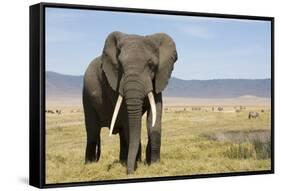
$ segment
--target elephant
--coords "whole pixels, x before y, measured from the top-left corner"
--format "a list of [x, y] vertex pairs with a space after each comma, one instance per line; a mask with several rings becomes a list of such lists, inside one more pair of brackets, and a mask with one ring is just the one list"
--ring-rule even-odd
[[160, 161], [161, 133], [162, 107], [163, 107], [162, 92], [167, 85], [169, 80], [177, 58], [176, 46], [172, 38], [168, 35], [164, 33], [160, 33], [144, 36], [123, 33], [116, 31], [109, 34], [105, 41], [104, 47], [101, 55], [95, 58], [89, 65], [84, 75], [82, 99], [84, 112], [87, 141], [85, 155], [85, 163], [94, 162], [98, 162], [101, 152], [101, 139], [100, 135], [101, 127], [109, 127], [110, 135], [115, 134], [119, 134], [120, 144], [120, 150], [119, 159], [121, 163], [127, 166], [127, 174], [133, 173], [137, 167], [137, 160], [141, 160], [141, 119], [143, 114], [147, 111], [147, 129], [148, 141], [146, 149], [146, 162], [149, 164]]

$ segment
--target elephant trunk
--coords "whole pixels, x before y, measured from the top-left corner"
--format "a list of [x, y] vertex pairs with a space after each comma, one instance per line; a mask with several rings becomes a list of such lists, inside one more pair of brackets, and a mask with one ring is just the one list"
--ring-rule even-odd
[[154, 127], [156, 120], [156, 106], [153, 94], [151, 90], [147, 90], [147, 88], [144, 84], [143, 81], [138, 79], [135, 75], [132, 75], [127, 77], [123, 84], [123, 96], [120, 94], [118, 97], [114, 111], [110, 127], [110, 136], [112, 133], [113, 129], [123, 98], [126, 105], [128, 114], [128, 124], [129, 146], [127, 160], [127, 174], [133, 173], [136, 168], [136, 159], [139, 148], [140, 143], [141, 131], [141, 123], [143, 104], [143, 100], [147, 95], [151, 107], [152, 115], [152, 127]]
[[136, 168], [136, 158], [139, 148], [140, 139], [141, 135], [141, 127], [142, 107], [142, 100], [138, 99], [133, 100], [133, 99], [126, 101], [127, 105], [128, 116], [129, 134], [129, 145], [127, 163], [127, 172], [128, 174], [133, 173], [133, 172]]
[[135, 81], [131, 82], [128, 82], [125, 87], [124, 90], [125, 103], [126, 103], [128, 115], [129, 145], [127, 161], [127, 172], [128, 174], [133, 173], [136, 168], [136, 159], [139, 148], [140, 139], [141, 135], [141, 125], [142, 109], [144, 94], [143, 88], [140, 83], [136, 83]]

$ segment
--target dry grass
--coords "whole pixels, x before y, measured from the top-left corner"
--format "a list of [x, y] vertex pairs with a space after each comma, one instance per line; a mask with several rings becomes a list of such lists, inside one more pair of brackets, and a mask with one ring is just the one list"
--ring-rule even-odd
[[[253, 134], [253, 132], [268, 132], [271, 126], [270, 115], [270, 107], [259, 106], [250, 106], [238, 113], [229, 111], [233, 110], [233, 106], [224, 106], [225, 112], [212, 112], [210, 106], [206, 106], [202, 111], [192, 111], [187, 106], [186, 111], [177, 112], [175, 111], [163, 112], [162, 135], [161, 159], [160, 163], [149, 166], [145, 164], [144, 159], [147, 140], [145, 124], [143, 119], [142, 138], [142, 154], [143, 162], [138, 162], [138, 168], [134, 174], [127, 176], [125, 167], [118, 162], [119, 152], [119, 140], [118, 136], [109, 137], [107, 128], [102, 128], [102, 150], [100, 162], [92, 164], [84, 165], [84, 155], [86, 136], [83, 120], [83, 112], [79, 106], [65, 107], [60, 107], [62, 110], [62, 115], [52, 114], [47, 114], [46, 139], [46, 183], [56, 183], [121, 179], [125, 179], [139, 177], [152, 177], [182, 175], [248, 171], [269, 170], [271, 165], [270, 156], [270, 145], [264, 143], [259, 134]], [[266, 112], [260, 114], [260, 118], [248, 120], [248, 111], [260, 111], [262, 108]], [[250, 140], [246, 137], [257, 137], [259, 138]], [[53, 104], [50, 108], [57, 108]], [[80, 110], [76, 113], [71, 110]]]

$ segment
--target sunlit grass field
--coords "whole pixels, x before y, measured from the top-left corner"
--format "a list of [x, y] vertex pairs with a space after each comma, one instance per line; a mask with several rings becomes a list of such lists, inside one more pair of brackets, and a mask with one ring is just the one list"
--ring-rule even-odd
[[[145, 117], [143, 117], [142, 130], [142, 162], [138, 162], [138, 167], [133, 175], [126, 175], [126, 167], [119, 164], [119, 135], [110, 137], [108, 128], [103, 128], [101, 138], [102, 142], [101, 147], [101, 155], [100, 162], [84, 165], [84, 156], [86, 140], [86, 134], [84, 124], [84, 119], [82, 107], [76, 106], [65, 106], [61, 107], [52, 105], [47, 107], [54, 110], [58, 108], [62, 111], [61, 115], [46, 113], [46, 183], [59, 183], [121, 179], [187, 175], [232, 172], [270, 170], [271, 166], [270, 153], [270, 130], [271, 126], [270, 115], [270, 106], [265, 107], [260, 105], [247, 107], [238, 112], [233, 106], [223, 106], [224, 110], [220, 112], [216, 110], [212, 111], [212, 106], [200, 106], [200, 110], [193, 111], [191, 106], [180, 107], [180, 106], [166, 106], [163, 111], [162, 132], [161, 159], [159, 163], [148, 166], [145, 162], [145, 150], [147, 142], [147, 134], [146, 130]], [[249, 111], [257, 111], [261, 115], [256, 119], [248, 119], [248, 115]]]

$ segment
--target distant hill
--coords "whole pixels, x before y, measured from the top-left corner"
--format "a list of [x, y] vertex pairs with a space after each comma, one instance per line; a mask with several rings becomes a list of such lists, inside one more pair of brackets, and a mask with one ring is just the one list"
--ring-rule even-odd
[[83, 76], [78, 76], [66, 75], [48, 71], [47, 73], [46, 71], [46, 95], [50, 97], [63, 96], [68, 96], [72, 97], [81, 96], [82, 92], [83, 78]]
[[[183, 97], [206, 98], [231, 98], [235, 97], [246, 96], [269, 97], [271, 96], [271, 79], [226, 79], [204, 80], [184, 80], [172, 77], [170, 80], [168, 85], [163, 94], [164, 96], [171, 97]], [[66, 75], [48, 71], [46, 74], [46, 93], [47, 97], [52, 97], [63, 96], [72, 97], [81, 96], [82, 90], [83, 76], [78, 76]]]
[[246, 95], [250, 95], [260, 97], [271, 97], [271, 79], [227, 79], [203, 80], [183, 80], [175, 78], [171, 78], [167, 87], [164, 92], [165, 96], [180, 97], [184, 97], [207, 98], [227, 98], [238, 97]]

